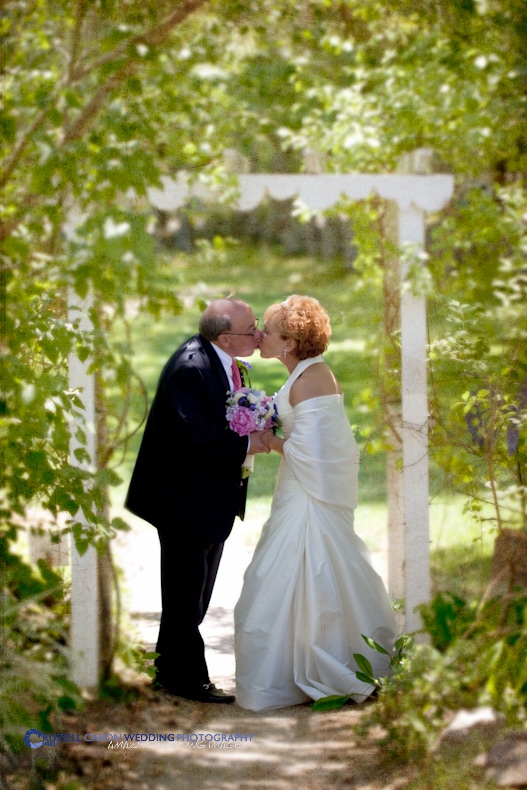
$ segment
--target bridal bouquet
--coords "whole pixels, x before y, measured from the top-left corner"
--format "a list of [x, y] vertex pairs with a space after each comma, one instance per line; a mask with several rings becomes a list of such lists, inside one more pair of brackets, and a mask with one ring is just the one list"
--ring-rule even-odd
[[[278, 413], [272, 397], [267, 395], [264, 391], [245, 387], [237, 391], [228, 393], [226, 412], [226, 418], [231, 429], [242, 436], [247, 436], [252, 432], [275, 428], [278, 424]], [[254, 455], [247, 455], [242, 465], [242, 478], [247, 477], [254, 468]]]
[[231, 429], [243, 437], [254, 431], [261, 431], [278, 426], [278, 414], [272, 397], [267, 395], [264, 391], [244, 387], [234, 392], [230, 392], [227, 399], [226, 418]]

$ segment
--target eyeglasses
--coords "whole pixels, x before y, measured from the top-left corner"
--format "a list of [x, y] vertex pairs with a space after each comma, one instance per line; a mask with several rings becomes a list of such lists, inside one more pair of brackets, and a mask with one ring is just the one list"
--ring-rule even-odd
[[258, 326], [259, 320], [257, 317], [255, 320], [255, 325], [251, 331], [246, 333], [226, 332], [225, 332], [220, 333], [226, 335], [245, 336], [249, 336], [254, 337], [254, 336], [257, 330], [258, 332]]

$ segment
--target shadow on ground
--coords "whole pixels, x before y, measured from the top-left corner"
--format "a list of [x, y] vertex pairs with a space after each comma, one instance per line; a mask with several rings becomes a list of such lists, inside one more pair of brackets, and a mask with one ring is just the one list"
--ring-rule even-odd
[[[65, 732], [87, 734], [90, 740], [64, 744], [54, 749], [39, 749], [41, 761], [48, 763], [63, 784], [41, 785], [48, 787], [80, 787], [92, 790], [173, 790], [219, 790], [237, 788], [274, 788], [278, 790], [358, 788], [365, 790], [383, 790], [399, 786], [396, 775], [389, 776], [382, 767], [381, 753], [375, 742], [360, 743], [351, 731], [364, 707], [350, 706], [335, 712], [313, 713], [309, 704], [269, 712], [255, 713], [242, 710], [237, 704], [225, 706], [207, 705], [176, 699], [164, 693], [155, 693], [144, 685], [138, 698], [130, 703], [100, 702], [90, 704], [82, 714], [67, 716], [62, 724]], [[25, 758], [27, 763], [26, 784], [12, 783], [13, 790], [26, 790], [33, 759], [33, 774], [39, 773], [32, 753]]]

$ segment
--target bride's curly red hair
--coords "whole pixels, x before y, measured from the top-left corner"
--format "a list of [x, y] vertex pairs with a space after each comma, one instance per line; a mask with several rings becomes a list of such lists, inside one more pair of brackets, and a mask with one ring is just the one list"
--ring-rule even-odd
[[265, 317], [279, 333], [284, 340], [290, 338], [296, 342], [296, 354], [300, 360], [311, 358], [323, 353], [327, 349], [331, 335], [331, 330], [329, 314], [316, 298], [294, 294], [290, 296], [282, 303], [272, 305], [265, 311]]

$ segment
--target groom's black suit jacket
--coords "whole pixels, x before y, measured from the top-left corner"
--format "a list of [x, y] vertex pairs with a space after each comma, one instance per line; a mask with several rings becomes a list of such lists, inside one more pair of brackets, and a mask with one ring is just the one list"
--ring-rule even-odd
[[241, 466], [247, 450], [247, 438], [239, 436], [229, 428], [225, 417], [227, 391], [231, 388], [223, 366], [211, 344], [199, 335], [195, 335], [179, 347], [170, 358], [163, 369], [149, 414], [125, 504], [128, 509], [161, 530], [176, 530], [184, 537], [205, 544], [222, 542], [229, 536], [236, 514], [242, 515], [245, 503], [246, 486], [241, 484]]

